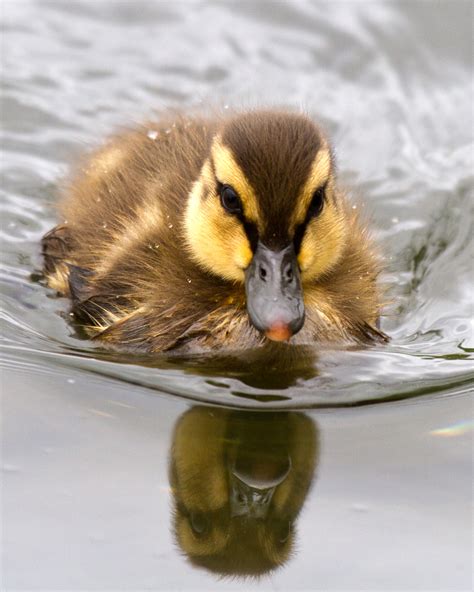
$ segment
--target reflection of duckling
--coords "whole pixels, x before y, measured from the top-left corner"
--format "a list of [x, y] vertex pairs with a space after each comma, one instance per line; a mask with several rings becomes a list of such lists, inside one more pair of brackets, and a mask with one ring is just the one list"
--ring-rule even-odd
[[175, 507], [174, 527], [178, 544], [194, 564], [205, 567], [220, 574], [257, 575], [282, 565], [290, 556], [295, 534], [295, 522], [303, 504], [313, 476], [317, 455], [317, 438], [314, 424], [307, 416], [295, 412], [273, 413], [239, 412], [201, 407], [194, 407], [180, 418], [175, 428], [170, 465], [170, 475]]
[[[286, 389], [299, 383], [303, 380], [309, 380], [318, 375], [317, 360], [314, 349], [307, 346], [293, 346], [289, 348], [256, 348], [232, 352], [221, 353], [217, 355], [203, 355], [183, 356], [171, 355], [166, 358], [166, 368], [179, 366], [180, 370], [207, 377], [220, 377], [233, 378], [254, 388], [270, 390], [275, 389]], [[261, 395], [246, 393], [238, 393], [234, 390], [232, 394], [236, 394], [256, 400], [271, 400], [272, 395]], [[156, 357], [148, 358], [156, 367]], [[280, 397], [285, 395], [279, 394], [272, 397]]]
[[378, 264], [366, 232], [336, 184], [333, 159], [326, 139], [312, 121], [304, 115], [277, 111], [253, 111], [224, 117], [187, 119], [182, 117], [117, 137], [90, 159], [72, 181], [61, 209], [65, 222], [43, 237], [44, 266], [49, 285], [73, 300], [72, 311], [88, 332], [106, 344], [134, 351], [242, 349], [292, 337], [292, 343], [306, 344], [328, 340], [368, 341], [385, 338], [375, 327], [381, 310], [376, 285]]

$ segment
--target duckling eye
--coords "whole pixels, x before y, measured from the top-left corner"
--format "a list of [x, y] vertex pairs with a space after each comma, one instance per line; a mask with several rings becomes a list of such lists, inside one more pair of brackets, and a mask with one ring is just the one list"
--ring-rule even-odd
[[325, 193], [326, 185], [323, 185], [315, 191], [313, 195], [312, 200], [308, 209], [308, 216], [309, 218], [318, 216], [321, 212], [323, 208], [324, 204]]
[[232, 214], [242, 214], [242, 205], [239, 197], [237, 193], [231, 186], [227, 185], [222, 185], [219, 187], [220, 195], [220, 200], [222, 205], [226, 211]]

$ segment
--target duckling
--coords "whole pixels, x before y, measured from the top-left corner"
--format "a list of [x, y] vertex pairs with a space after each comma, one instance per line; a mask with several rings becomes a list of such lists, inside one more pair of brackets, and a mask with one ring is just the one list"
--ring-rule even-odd
[[64, 221], [43, 237], [44, 272], [49, 286], [72, 300], [72, 313], [90, 337], [109, 347], [134, 352], [200, 352], [257, 348], [273, 343], [312, 345], [325, 342], [373, 342], [387, 339], [377, 327], [381, 309], [377, 279], [380, 261], [365, 227], [337, 184], [333, 155], [327, 138], [308, 115], [282, 110], [254, 110], [205, 117], [181, 115], [119, 134], [85, 160], [72, 177], [59, 208]]
[[197, 406], [185, 412], [177, 421], [174, 431], [170, 460], [170, 479], [173, 503], [173, 526], [177, 543], [193, 564], [223, 575], [257, 576], [282, 566], [291, 556], [295, 545], [297, 520], [313, 480], [319, 457], [319, 433], [316, 424], [305, 414], [294, 412], [247, 412]]

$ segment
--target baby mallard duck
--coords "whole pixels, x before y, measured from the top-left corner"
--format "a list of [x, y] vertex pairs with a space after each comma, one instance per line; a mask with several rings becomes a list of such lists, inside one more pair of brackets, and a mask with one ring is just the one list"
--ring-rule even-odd
[[271, 340], [305, 345], [328, 341], [368, 342], [386, 338], [376, 327], [381, 310], [376, 283], [379, 264], [366, 230], [336, 184], [334, 164], [328, 141], [308, 116], [285, 111], [258, 110], [211, 118], [182, 116], [117, 136], [91, 157], [71, 181], [60, 210], [65, 220], [43, 238], [44, 269], [49, 286], [72, 299], [72, 313], [91, 336], [115, 348], [140, 352], [234, 350], [261, 346]]

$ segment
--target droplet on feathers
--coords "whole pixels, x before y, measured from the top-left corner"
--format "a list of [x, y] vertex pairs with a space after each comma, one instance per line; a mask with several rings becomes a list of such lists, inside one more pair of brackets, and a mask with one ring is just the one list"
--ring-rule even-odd
[[147, 135], [148, 138], [154, 141], [158, 136], [158, 132], [155, 130], [148, 130]]

